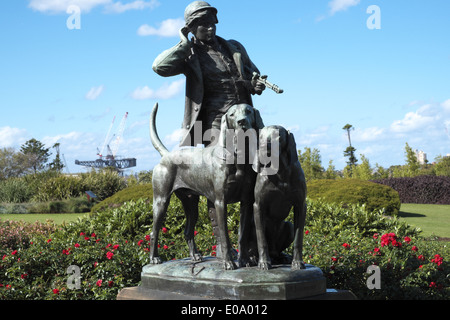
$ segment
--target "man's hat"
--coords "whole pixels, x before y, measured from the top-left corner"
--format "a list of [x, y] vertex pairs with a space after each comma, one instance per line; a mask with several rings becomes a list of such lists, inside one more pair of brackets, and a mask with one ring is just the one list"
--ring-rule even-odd
[[217, 15], [218, 11], [215, 7], [213, 7], [208, 3], [204, 1], [194, 1], [186, 7], [184, 15], [186, 24], [187, 26], [191, 26], [192, 23], [196, 20], [202, 17], [206, 14], [210, 12], [214, 13], [215, 19], [216, 19], [216, 23], [218, 23]]

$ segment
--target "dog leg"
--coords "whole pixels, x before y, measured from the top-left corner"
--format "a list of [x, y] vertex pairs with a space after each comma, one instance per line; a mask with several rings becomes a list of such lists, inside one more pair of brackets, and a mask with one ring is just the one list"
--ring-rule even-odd
[[220, 232], [219, 242], [221, 254], [221, 258], [223, 262], [223, 268], [226, 270], [233, 270], [237, 268], [233, 261], [231, 251], [231, 247], [228, 234], [227, 221], [227, 212], [225, 200], [221, 200], [216, 200], [215, 203], [217, 221]]
[[153, 224], [152, 231], [150, 237], [150, 264], [161, 264], [162, 262], [159, 256], [158, 251], [158, 245], [159, 233], [163, 225], [168, 206], [170, 201], [170, 197], [162, 197], [154, 196], [153, 205]]
[[302, 260], [303, 237], [304, 233], [304, 228], [306, 216], [306, 204], [305, 202], [302, 204], [298, 204], [294, 205], [294, 227], [295, 233], [293, 254], [292, 269], [295, 270], [305, 269], [306, 268]]
[[208, 200], [207, 203], [208, 209], [208, 213], [210, 218], [211, 224], [216, 241], [217, 248], [216, 250], [217, 254], [217, 258], [223, 258], [221, 257], [220, 236], [220, 230], [218, 226], [217, 217], [216, 211], [214, 203], [213, 203]]
[[186, 223], [184, 235], [188, 245], [191, 258], [194, 261], [202, 261], [202, 256], [198, 250], [194, 238], [194, 234], [195, 228], [198, 218], [198, 210], [199, 196], [195, 195], [188, 195], [182, 192], [175, 192], [177, 196], [181, 201], [183, 205], [184, 210], [186, 217]]
[[253, 207], [253, 211], [255, 224], [257, 241], [258, 251], [259, 255], [258, 268], [263, 270], [267, 270], [271, 268], [271, 260], [269, 254], [269, 250], [267, 241], [266, 236], [265, 224], [263, 218], [262, 220], [262, 216], [261, 207], [256, 202]]

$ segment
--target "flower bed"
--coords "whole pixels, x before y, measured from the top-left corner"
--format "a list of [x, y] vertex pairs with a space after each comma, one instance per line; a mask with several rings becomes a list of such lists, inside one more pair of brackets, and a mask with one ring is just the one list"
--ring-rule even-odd
[[[35, 233], [24, 241], [17, 241], [0, 247], [0, 299], [115, 299], [120, 289], [139, 285], [142, 266], [148, 263], [149, 235], [151, 224], [151, 204], [143, 200], [127, 203], [120, 208], [106, 210], [63, 227], [55, 231]], [[421, 239], [417, 231], [394, 219], [382, 219], [377, 212], [369, 214], [360, 206], [344, 209], [321, 203], [309, 202], [309, 218], [304, 239], [304, 261], [321, 268], [327, 279], [327, 288], [350, 289], [359, 299], [449, 299], [449, 248], [443, 242]], [[159, 244], [161, 258], [166, 260], [188, 257], [188, 250], [183, 234], [185, 221], [181, 203], [174, 199], [170, 205], [165, 225], [162, 231]], [[199, 249], [204, 256], [215, 255], [215, 243], [207, 213], [206, 201], [202, 200], [200, 206], [200, 215], [195, 236]], [[228, 221], [232, 245], [237, 243], [239, 209], [238, 205], [230, 205]], [[378, 268], [380, 276], [379, 289], [367, 285], [374, 266]], [[330, 212], [334, 212], [334, 218], [325, 223]], [[339, 221], [345, 221], [344, 225], [332, 226]], [[0, 229], [8, 222], [0, 221]], [[318, 219], [324, 223], [314, 223]], [[366, 221], [367, 216], [374, 217]]]

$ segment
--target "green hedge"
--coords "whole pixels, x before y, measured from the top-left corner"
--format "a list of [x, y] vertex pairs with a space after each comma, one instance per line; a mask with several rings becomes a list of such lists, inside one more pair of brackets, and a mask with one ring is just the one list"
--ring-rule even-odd
[[120, 191], [98, 203], [91, 209], [91, 212], [98, 212], [110, 208], [119, 207], [126, 202], [139, 200], [140, 199], [146, 199], [152, 202], [153, 198], [153, 189], [151, 184], [141, 184], [126, 188]]
[[365, 205], [369, 212], [376, 210], [384, 210], [386, 215], [396, 215], [400, 208], [401, 204], [398, 192], [390, 187], [367, 181], [355, 179], [341, 179], [333, 180], [326, 179], [322, 180], [314, 180], [307, 183], [307, 189], [309, 199], [322, 199], [326, 202], [340, 204], [344, 206], [350, 206], [353, 204]]

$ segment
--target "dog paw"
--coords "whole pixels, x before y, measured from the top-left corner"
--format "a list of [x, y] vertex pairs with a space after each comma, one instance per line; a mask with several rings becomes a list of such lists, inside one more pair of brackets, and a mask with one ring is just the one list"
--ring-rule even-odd
[[224, 261], [223, 264], [223, 269], [226, 270], [233, 270], [237, 269], [237, 267], [234, 263], [233, 261]]
[[160, 257], [151, 257], [149, 263], [152, 264], [162, 264], [162, 261]]
[[199, 253], [197, 253], [191, 256], [192, 261], [198, 262], [203, 260], [203, 258], [201, 254]]
[[258, 264], [258, 268], [261, 270], [267, 270], [271, 269], [272, 266], [271, 265], [269, 262], [259, 262]]
[[293, 261], [291, 266], [292, 270], [299, 270], [306, 269], [306, 267], [302, 261]]

